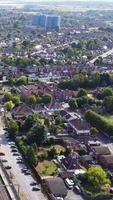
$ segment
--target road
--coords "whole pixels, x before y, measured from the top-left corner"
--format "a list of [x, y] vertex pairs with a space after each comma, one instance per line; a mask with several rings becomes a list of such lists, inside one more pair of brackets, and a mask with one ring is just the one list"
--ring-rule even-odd
[[[18, 183], [20, 187], [21, 199], [24, 200], [45, 200], [46, 198], [41, 191], [32, 191], [32, 187], [31, 187], [30, 183], [34, 180], [31, 175], [24, 175], [21, 171], [22, 168], [26, 166], [24, 165], [25, 166], [17, 164], [16, 157], [12, 155], [11, 149], [9, 144], [8, 143], [5, 135], [4, 132], [1, 121], [1, 116], [0, 118], [0, 151], [5, 153], [5, 159], [7, 159], [8, 163], [7, 165], [10, 165], [12, 167], [11, 172], [14, 176], [14, 181], [17, 185]], [[6, 166], [6, 163], [5, 164]]]
[[94, 64], [95, 61], [100, 57], [105, 58], [113, 53], [113, 48], [108, 51], [100, 55], [93, 59], [88, 62], [88, 63], [93, 64]]

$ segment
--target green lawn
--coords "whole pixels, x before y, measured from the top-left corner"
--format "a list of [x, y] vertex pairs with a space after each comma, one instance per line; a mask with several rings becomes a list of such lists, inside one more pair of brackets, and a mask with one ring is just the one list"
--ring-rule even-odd
[[56, 175], [57, 173], [57, 166], [52, 162], [54, 161], [50, 161], [46, 160], [42, 162], [39, 162], [36, 168], [36, 169], [41, 175], [46, 176]]

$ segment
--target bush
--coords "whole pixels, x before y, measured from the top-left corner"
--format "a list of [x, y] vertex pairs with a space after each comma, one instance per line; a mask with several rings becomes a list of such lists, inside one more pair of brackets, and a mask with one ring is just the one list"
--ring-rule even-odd
[[94, 127], [96, 127], [97, 130], [101, 132], [107, 133], [109, 136], [113, 136], [113, 125], [111, 124], [107, 121], [106, 120], [105, 118], [93, 111], [89, 110], [88, 110], [85, 115], [87, 121]]

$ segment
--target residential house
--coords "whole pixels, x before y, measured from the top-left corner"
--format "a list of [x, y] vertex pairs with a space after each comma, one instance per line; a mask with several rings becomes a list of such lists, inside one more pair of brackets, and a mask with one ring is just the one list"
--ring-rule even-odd
[[20, 121], [26, 116], [27, 116], [32, 113], [32, 112], [31, 108], [24, 104], [21, 104], [13, 108], [12, 113], [11, 111], [12, 116], [15, 120]]
[[44, 186], [47, 192], [49, 197], [51, 198], [52, 196], [52, 199], [55, 198], [57, 199], [58, 197], [65, 198], [67, 195], [67, 189], [65, 185], [63, 180], [59, 177], [50, 177], [52, 178], [48, 178], [44, 179]]
[[92, 150], [95, 158], [98, 159], [99, 159], [100, 156], [105, 155], [111, 155], [111, 153], [108, 147], [104, 145], [99, 145], [101, 146], [92, 147]]
[[103, 168], [107, 168], [108, 169], [113, 170], [113, 155], [101, 155], [99, 159], [99, 163], [101, 164]]

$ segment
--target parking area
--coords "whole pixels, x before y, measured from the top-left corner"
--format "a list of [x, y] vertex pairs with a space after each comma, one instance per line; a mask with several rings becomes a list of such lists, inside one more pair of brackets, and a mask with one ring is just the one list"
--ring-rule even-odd
[[72, 190], [68, 190], [68, 192], [67, 199], [70, 200], [84, 200], [81, 195], [77, 194]]

